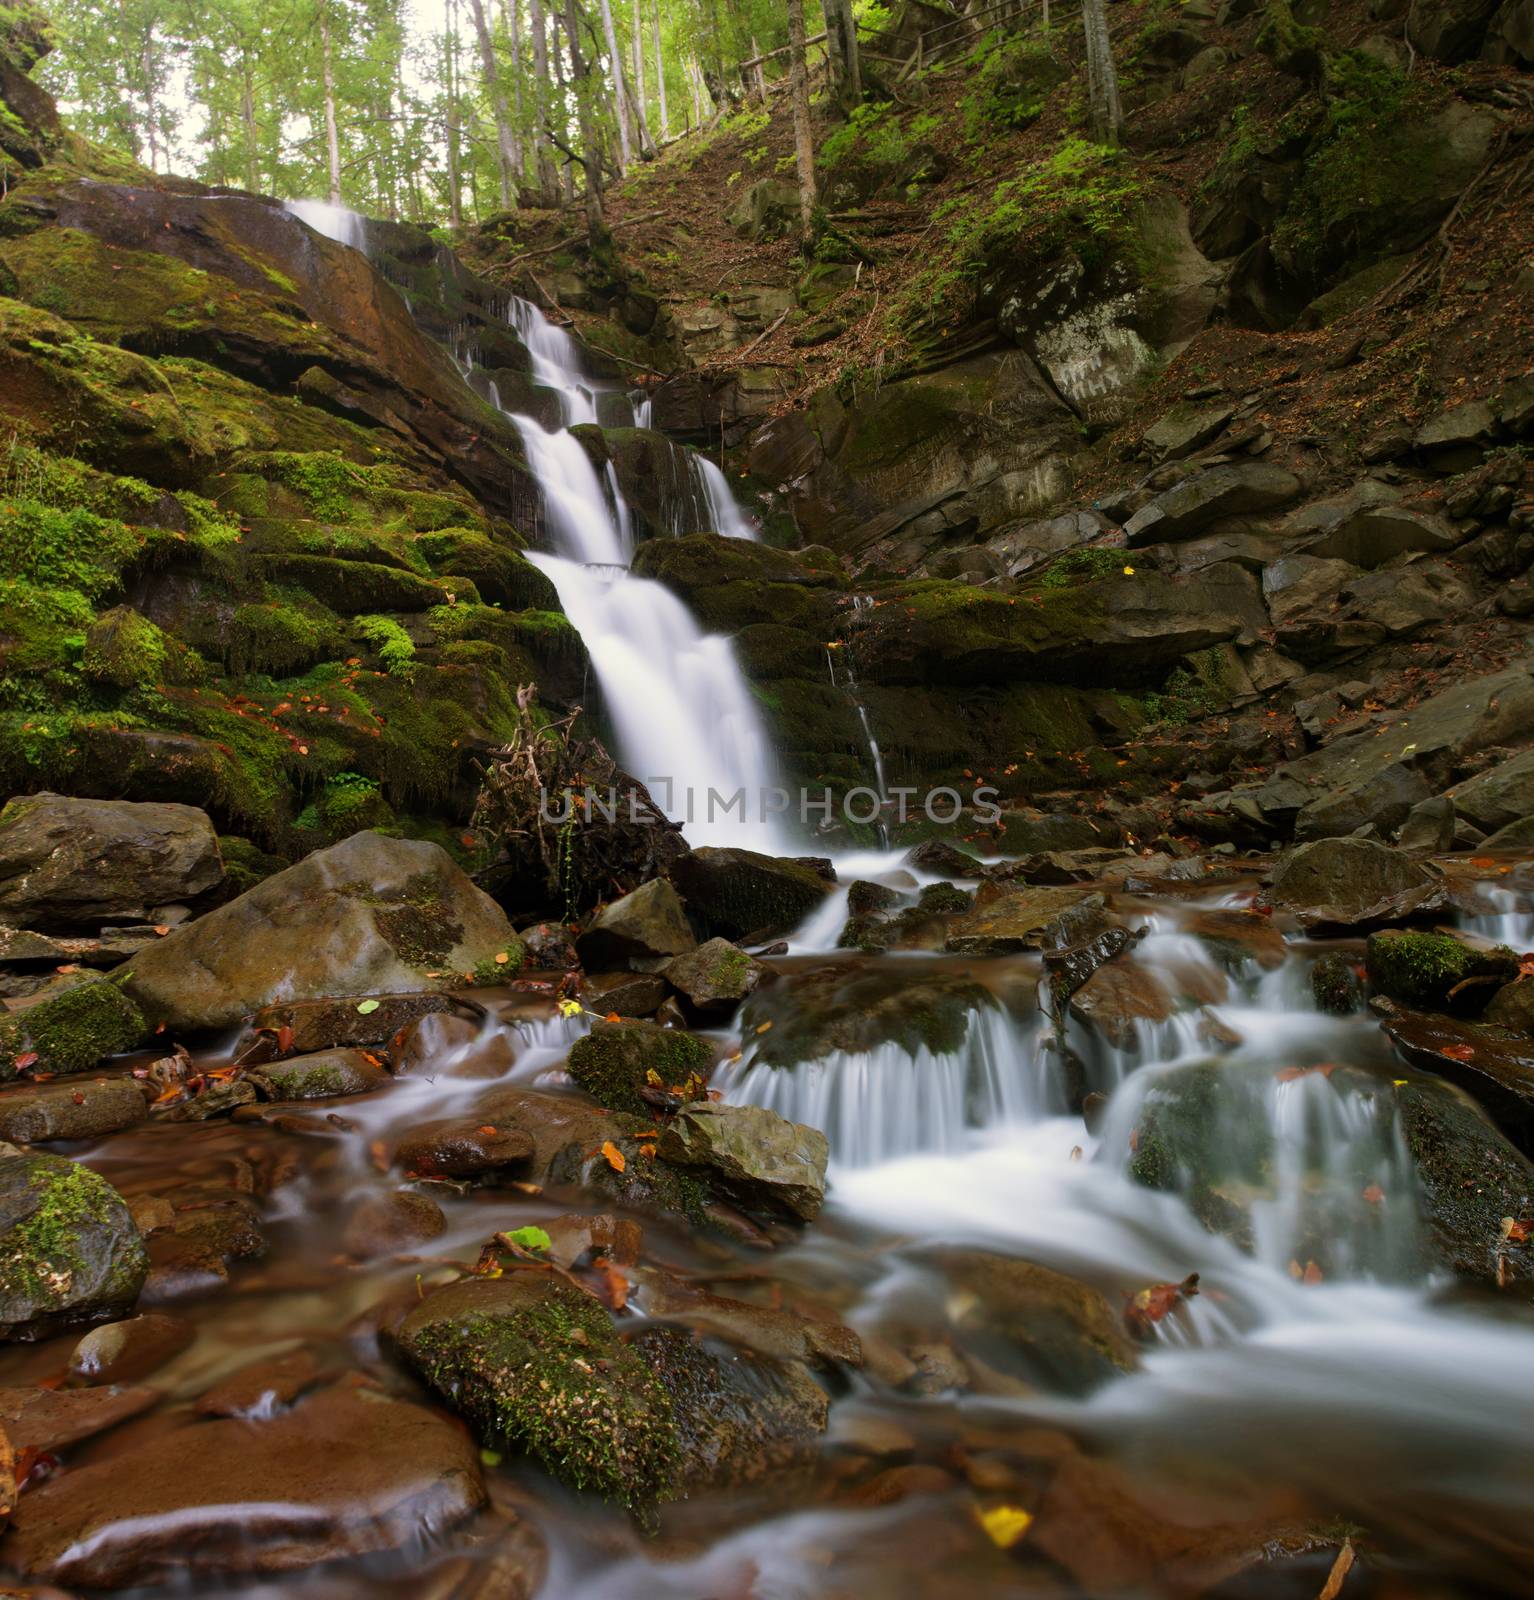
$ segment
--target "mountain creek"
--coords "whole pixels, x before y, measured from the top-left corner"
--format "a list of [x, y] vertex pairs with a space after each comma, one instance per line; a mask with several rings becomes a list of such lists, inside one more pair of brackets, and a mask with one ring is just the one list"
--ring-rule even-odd
[[[820, 94], [819, 211], [794, 184], [792, 82], [746, 81], [788, 46], [740, 57], [747, 97], [593, 191], [574, 182], [451, 229], [162, 174], [72, 130], [39, 80], [51, 34], [26, 1], [0, 7], [0, 1592], [447, 1600], [968, 1600], [978, 1597], [1438, 1600], [1534, 1593], [1534, 649], [1534, 369], [1529, 6], [1445, 0], [1112, 5], [1113, 139], [1080, 137], [1100, 45], [1025, 5], [990, 23], [917, 0], [858, 11], [871, 87], [851, 111]], [[573, 48], [568, 137], [596, 140]], [[963, 24], [966, 52], [925, 62], [926, 40]]]

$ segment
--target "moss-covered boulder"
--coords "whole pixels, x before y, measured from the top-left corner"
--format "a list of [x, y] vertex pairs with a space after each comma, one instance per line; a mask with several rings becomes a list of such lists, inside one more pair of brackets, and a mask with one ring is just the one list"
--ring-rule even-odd
[[1355, 960], [1341, 952], [1333, 951], [1324, 954], [1313, 964], [1310, 976], [1311, 990], [1318, 1010], [1329, 1015], [1342, 1016], [1351, 1015], [1359, 1009], [1363, 1000], [1363, 987]]
[[88, 979], [0, 1018], [0, 1078], [14, 1078], [22, 1068], [50, 1074], [80, 1073], [94, 1069], [104, 1058], [132, 1049], [143, 1042], [149, 1033], [140, 1007], [111, 979]]
[[700, 1096], [712, 1065], [713, 1053], [706, 1041], [684, 1031], [638, 1020], [594, 1025], [591, 1032], [572, 1046], [567, 1064], [570, 1075], [595, 1101], [609, 1109], [645, 1116], [653, 1107], [641, 1092], [646, 1089], [690, 1100]]
[[704, 847], [690, 851], [670, 865], [669, 877], [686, 901], [690, 915], [709, 937], [743, 940], [774, 938], [792, 931], [821, 904], [832, 885], [814, 868], [799, 861], [736, 848]]
[[265, 1097], [276, 1100], [307, 1100], [368, 1093], [388, 1085], [392, 1080], [375, 1053], [356, 1048], [330, 1050], [292, 1057], [263, 1066], [253, 1076]]
[[562, 1483], [640, 1510], [672, 1495], [680, 1457], [670, 1397], [634, 1348], [620, 1338], [606, 1310], [595, 1300], [539, 1269], [512, 1272], [496, 1280], [470, 1280], [435, 1291], [410, 1313], [398, 1331], [397, 1344], [406, 1361], [444, 1402], [469, 1420], [487, 1445], [526, 1451]]
[[42, 1338], [68, 1326], [120, 1317], [130, 1312], [148, 1273], [146, 1248], [122, 1198], [104, 1179], [79, 1163], [52, 1155], [24, 1154], [8, 1146], [0, 1150], [0, 1339]]
[[666, 979], [695, 1011], [706, 1014], [731, 1011], [759, 986], [769, 970], [730, 941], [716, 937], [671, 960], [662, 970]]
[[[157, 943], [135, 962], [124, 984], [152, 1019], [189, 1032], [229, 1026], [248, 1013], [275, 1002], [338, 996], [371, 997], [457, 987], [484, 962], [493, 971], [497, 954], [521, 949], [504, 914], [436, 845], [364, 832], [310, 856]], [[368, 997], [358, 1003], [377, 1008]]]
[[1367, 976], [1374, 989], [1394, 1000], [1413, 1007], [1471, 1014], [1481, 1012], [1499, 988], [1518, 974], [1518, 958], [1509, 948], [1477, 949], [1448, 934], [1395, 929], [1387, 929], [1369, 935], [1366, 957]]

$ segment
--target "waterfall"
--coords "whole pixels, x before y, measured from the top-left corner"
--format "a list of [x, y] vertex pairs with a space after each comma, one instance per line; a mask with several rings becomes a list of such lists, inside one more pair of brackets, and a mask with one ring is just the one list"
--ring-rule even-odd
[[[553, 582], [562, 607], [587, 646], [622, 766], [650, 787], [655, 801], [684, 828], [690, 844], [742, 844], [775, 854], [790, 848], [788, 834], [764, 803], [776, 786], [776, 767], [761, 715], [727, 638], [705, 635], [682, 602], [665, 586], [629, 573], [634, 547], [633, 518], [610, 463], [600, 476], [571, 426], [596, 421], [602, 408], [625, 405], [634, 426], [649, 405], [583, 373], [579, 344], [524, 300], [513, 297], [506, 315], [530, 352], [535, 381], [559, 395], [562, 426], [550, 430], [531, 417], [510, 413], [543, 496], [546, 532], [553, 551], [529, 557]], [[730, 537], [755, 537], [717, 467], [691, 451], [688, 487], [669, 486], [668, 499], [692, 493], [706, 506], [715, 531]], [[679, 529], [702, 519], [686, 502], [665, 507], [662, 520]]]
[[346, 207], [312, 199], [300, 199], [283, 202], [283, 209], [318, 233], [336, 242], [354, 249], [367, 257], [366, 224], [362, 216]]

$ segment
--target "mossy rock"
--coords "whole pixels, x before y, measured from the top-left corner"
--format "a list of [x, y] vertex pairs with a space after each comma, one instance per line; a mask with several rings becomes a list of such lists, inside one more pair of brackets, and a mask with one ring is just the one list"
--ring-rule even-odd
[[300, 671], [341, 655], [345, 638], [338, 620], [329, 610], [310, 602], [300, 605], [268, 600], [239, 606], [221, 629], [225, 659], [231, 672], [240, 677], [251, 673], [280, 676]]
[[206, 680], [208, 668], [197, 653], [133, 609], [121, 605], [102, 614], [86, 632], [83, 665], [86, 676], [108, 687], [129, 690], [158, 682], [195, 683]]
[[641, 1095], [643, 1089], [669, 1090], [694, 1088], [693, 1098], [700, 1094], [712, 1066], [713, 1052], [705, 1041], [689, 1033], [643, 1021], [595, 1024], [590, 1033], [572, 1045], [567, 1068], [574, 1081], [600, 1104], [610, 1109], [643, 1116], [653, 1109]]
[[105, 1058], [131, 1049], [143, 1042], [148, 1032], [142, 1012], [114, 981], [108, 979], [91, 979], [0, 1019], [0, 1080], [18, 1076], [18, 1059], [35, 1054], [35, 1069], [58, 1075], [92, 1070]]
[[368, 1093], [387, 1086], [392, 1080], [389, 1073], [372, 1053], [359, 1049], [334, 1049], [290, 1058], [261, 1066], [256, 1075], [266, 1098], [280, 1100], [306, 1100]]
[[551, 611], [558, 610], [557, 594], [550, 580], [520, 554], [520, 545], [493, 539], [473, 529], [451, 528], [416, 536], [415, 547], [436, 575], [469, 578], [484, 601], [518, 611], [529, 608]]
[[1340, 952], [1328, 952], [1317, 959], [1311, 970], [1311, 988], [1318, 1010], [1329, 1015], [1348, 1016], [1359, 1010], [1363, 999], [1363, 987], [1356, 969], [1355, 960]]
[[674, 1493], [679, 1460], [675, 1423], [668, 1393], [639, 1354], [618, 1336], [607, 1313], [596, 1300], [539, 1269], [513, 1271], [498, 1279], [464, 1281], [436, 1291], [409, 1313], [396, 1336], [403, 1357], [444, 1402], [469, 1420], [487, 1446], [527, 1451], [563, 1484], [642, 1511]]
[[144, 1243], [120, 1195], [103, 1178], [81, 1164], [58, 1156], [20, 1153], [8, 1146], [0, 1156], [0, 1339], [37, 1339], [74, 1325], [130, 1314], [148, 1272], [148, 1258]]
[[1518, 974], [1518, 956], [1505, 946], [1480, 951], [1447, 934], [1401, 930], [1383, 930], [1369, 936], [1366, 959], [1368, 978], [1374, 989], [1394, 1000], [1416, 1008], [1473, 1013], [1481, 1011], [1500, 986]]
[[670, 865], [669, 876], [687, 904], [689, 916], [702, 925], [705, 934], [733, 940], [775, 937], [790, 931], [821, 905], [831, 885], [812, 868], [792, 859], [774, 857], [743, 849], [704, 847], [689, 852]]
[[233, 898], [290, 865], [287, 859], [262, 850], [249, 839], [239, 835], [220, 835], [219, 850], [225, 866], [227, 898]]
[[293, 555], [266, 557], [261, 564], [271, 576], [296, 585], [341, 615], [383, 612], [424, 612], [443, 602], [445, 592], [442, 585], [395, 568], [373, 563], [345, 560], [330, 557]]

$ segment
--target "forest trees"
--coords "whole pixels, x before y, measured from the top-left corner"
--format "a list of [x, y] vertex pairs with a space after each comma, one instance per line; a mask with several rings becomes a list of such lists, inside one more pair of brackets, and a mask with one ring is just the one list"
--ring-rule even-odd
[[[788, 22], [779, 0], [541, 0], [48, 0], [58, 44], [42, 70], [75, 125], [89, 137], [152, 170], [293, 198], [325, 198], [376, 214], [451, 225], [521, 202], [571, 199], [580, 173], [595, 172], [596, 186], [656, 153], [657, 142], [710, 118], [741, 97], [740, 65], [756, 48], [781, 49]], [[853, 40], [851, 0], [825, 0], [845, 10], [844, 34]]]

